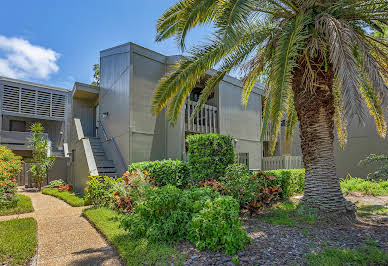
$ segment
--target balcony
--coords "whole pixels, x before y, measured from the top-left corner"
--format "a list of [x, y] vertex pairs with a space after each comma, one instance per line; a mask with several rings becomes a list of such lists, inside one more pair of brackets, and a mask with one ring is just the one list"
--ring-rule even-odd
[[198, 103], [194, 101], [189, 100], [185, 102], [185, 106], [184, 110], [185, 114], [185, 131], [195, 133], [218, 133], [218, 128], [217, 107], [212, 106], [204, 104], [201, 109], [197, 116], [191, 121], [192, 115], [197, 104]]
[[[8, 147], [13, 150], [31, 150], [31, 148], [29, 144], [29, 140], [31, 137], [31, 133], [29, 132], [6, 131], [0, 131], [0, 144]], [[42, 134], [47, 140], [48, 138], [48, 134], [44, 133]]]
[[263, 157], [262, 160], [262, 170], [264, 171], [268, 170], [283, 169], [294, 169], [303, 168], [303, 164], [302, 157], [300, 156], [272, 156], [268, 157]]
[[263, 136], [262, 141], [270, 141], [271, 139], [271, 133], [270, 135], [271, 129], [271, 124], [268, 122], [266, 131]]

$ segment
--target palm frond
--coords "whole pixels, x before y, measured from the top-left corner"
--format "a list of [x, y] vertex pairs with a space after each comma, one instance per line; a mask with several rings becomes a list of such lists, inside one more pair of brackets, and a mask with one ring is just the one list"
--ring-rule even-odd
[[310, 20], [310, 16], [307, 14], [300, 14], [285, 27], [276, 52], [272, 69], [271, 70], [274, 81], [271, 87], [272, 94], [271, 107], [271, 119], [272, 123], [271, 132], [271, 153], [273, 153], [276, 146], [276, 142], [282, 118], [287, 108], [291, 93], [292, 79], [292, 72], [296, 65], [296, 61], [305, 44], [305, 40], [307, 36], [307, 32], [305, 27]]
[[319, 33], [327, 37], [329, 48], [329, 58], [332, 65], [341, 88], [341, 92], [344, 96], [345, 111], [347, 116], [351, 117], [356, 114], [361, 122], [364, 117], [359, 90], [361, 79], [356, 59], [355, 59], [353, 51], [353, 42], [357, 37], [349, 29], [350, 27], [343, 22], [338, 20], [335, 18], [328, 15], [322, 15], [318, 21], [317, 19], [316, 27]]
[[290, 147], [292, 142], [295, 131], [295, 129], [297, 125], [298, 120], [297, 113], [295, 109], [294, 102], [294, 98], [293, 93], [291, 93], [288, 105], [287, 114], [286, 124], [285, 133], [285, 143], [286, 147]]
[[361, 94], [371, 115], [374, 119], [376, 124], [377, 131], [382, 138], [385, 138], [387, 131], [387, 125], [384, 116], [379, 96], [375, 94], [375, 90], [371, 87], [366, 79], [364, 79], [363, 82], [363, 86], [360, 88]]
[[336, 127], [337, 131], [337, 135], [340, 146], [343, 150], [347, 142], [347, 122], [344, 111], [344, 105], [343, 100], [341, 94], [341, 90], [340, 85], [338, 80], [336, 80], [333, 85], [332, 91], [334, 99], [334, 120]]

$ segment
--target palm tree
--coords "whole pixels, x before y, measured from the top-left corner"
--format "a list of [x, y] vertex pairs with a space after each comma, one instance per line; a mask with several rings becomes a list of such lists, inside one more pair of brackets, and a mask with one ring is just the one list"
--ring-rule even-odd
[[388, 25], [388, 7], [387, 0], [180, 0], [160, 17], [157, 23], [157, 42], [174, 36], [184, 51], [186, 36], [190, 30], [200, 25], [212, 26], [212, 33], [208, 41], [201, 45], [196, 45], [188, 50], [189, 56], [183, 57], [178, 61], [173, 70], [162, 78], [154, 93], [152, 107], [152, 113], [157, 114], [167, 106], [167, 116], [173, 124], [176, 120], [187, 96], [199, 78], [217, 65], [218, 72], [209, 78], [197, 105], [196, 112], [200, 109], [219, 82], [231, 71], [242, 70], [244, 74], [241, 101], [246, 106], [252, 88], [262, 73], [266, 72], [266, 97], [263, 116], [262, 135], [267, 129], [267, 123], [271, 123], [272, 150], [274, 149], [282, 119], [286, 113], [286, 140], [291, 140], [298, 120], [301, 134], [301, 145], [306, 173], [304, 203], [330, 217], [354, 217], [354, 209], [343, 197], [336, 174], [333, 146], [335, 126], [341, 146], [346, 143], [347, 133], [346, 127], [348, 121], [354, 118], [363, 119], [364, 101], [376, 123], [377, 130], [381, 137], [385, 137], [387, 126], [384, 120], [382, 104], [387, 94], [388, 66], [388, 42], [374, 33], [383, 33], [385, 25]]

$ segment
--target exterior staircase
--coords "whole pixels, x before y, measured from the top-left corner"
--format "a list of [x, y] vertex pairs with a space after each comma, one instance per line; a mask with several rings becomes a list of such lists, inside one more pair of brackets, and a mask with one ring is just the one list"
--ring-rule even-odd
[[117, 177], [121, 176], [118, 172], [115, 166], [113, 161], [107, 159], [100, 139], [98, 138], [89, 138], [92, 150], [95, 160], [98, 172], [99, 175], [102, 176]]

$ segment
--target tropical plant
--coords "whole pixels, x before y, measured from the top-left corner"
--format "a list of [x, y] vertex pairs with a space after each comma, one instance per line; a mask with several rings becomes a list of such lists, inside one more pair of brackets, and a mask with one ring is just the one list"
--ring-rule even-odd
[[53, 155], [48, 155], [49, 145], [49, 141], [43, 136], [44, 128], [41, 123], [35, 123], [31, 125], [30, 130], [32, 134], [31, 138], [29, 140], [32, 149], [34, 165], [31, 166], [30, 170], [33, 180], [37, 183], [39, 192], [41, 190], [43, 181], [47, 176], [47, 171], [54, 165], [55, 159]]
[[368, 178], [377, 179], [383, 179], [387, 180], [388, 178], [388, 156], [387, 156], [383, 154], [379, 155], [373, 154], [369, 154], [365, 159], [360, 161], [358, 164], [362, 166], [367, 165], [377, 165], [378, 169], [374, 172], [368, 174]]
[[93, 75], [93, 82], [90, 84], [98, 87], [100, 86], [100, 65], [98, 64], [94, 64], [93, 67], [94, 74]]
[[241, 69], [245, 71], [241, 100], [243, 105], [247, 105], [249, 95], [256, 82], [265, 69], [267, 77], [262, 133], [266, 131], [271, 121], [272, 150], [274, 149], [281, 122], [286, 112], [286, 140], [291, 141], [298, 120], [301, 134], [301, 145], [306, 173], [304, 203], [334, 218], [354, 217], [354, 207], [343, 198], [336, 173], [333, 144], [335, 126], [342, 147], [346, 143], [347, 131], [347, 122], [354, 117], [363, 118], [363, 99], [376, 122], [377, 130], [381, 137], [385, 137], [387, 128], [382, 111], [382, 100], [386, 97], [388, 73], [388, 42], [380, 36], [373, 37], [374, 32], [383, 32], [383, 25], [388, 23], [388, 6], [386, 0], [222, 0], [181, 0], [165, 12], [157, 22], [157, 42], [174, 36], [184, 50], [186, 37], [189, 31], [199, 25], [210, 25], [213, 29], [213, 35], [207, 43], [195, 46], [188, 51], [189, 55], [178, 60], [173, 70], [163, 77], [153, 95], [152, 112], [157, 114], [168, 105], [167, 115], [172, 123], [176, 121], [186, 98], [198, 79], [217, 66], [219, 70], [208, 79], [194, 113], [196, 114], [223, 78], [232, 71]]
[[5, 146], [0, 146], [0, 180], [11, 179], [16, 177], [22, 170], [22, 162], [21, 157], [14, 154], [10, 149]]

